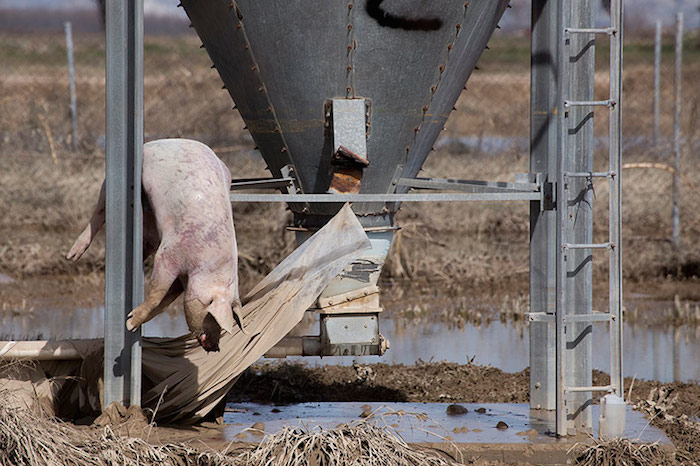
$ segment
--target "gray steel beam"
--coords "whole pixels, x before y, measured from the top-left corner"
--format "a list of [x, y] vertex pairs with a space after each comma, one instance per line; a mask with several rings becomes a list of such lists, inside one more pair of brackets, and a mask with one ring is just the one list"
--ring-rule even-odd
[[617, 40], [613, 37], [610, 42], [610, 97], [617, 99], [621, 103], [615, 108], [611, 109], [609, 125], [610, 142], [609, 155], [609, 170], [621, 174], [610, 179], [609, 213], [610, 211], [609, 242], [617, 245], [611, 252], [609, 262], [609, 310], [611, 315], [610, 332], [610, 370], [611, 384], [616, 395], [624, 398], [623, 355], [622, 274], [622, 205], [622, 182], [621, 178], [622, 160], [622, 85], [624, 30], [624, 0], [612, 0], [611, 5], [611, 24], [619, 28]]
[[[563, 123], [562, 133], [566, 171], [593, 172], [593, 139], [594, 108], [585, 107], [568, 107], [564, 105], [566, 113]], [[563, 58], [567, 63], [568, 75], [568, 92], [562, 97], [578, 101], [591, 102], [594, 96], [595, 52], [595, 37], [588, 35], [575, 35], [568, 37]], [[579, 244], [593, 244], [592, 230], [593, 216], [593, 186], [591, 181], [583, 178], [568, 179], [568, 198], [562, 198], [558, 205], [563, 213], [568, 242]], [[592, 269], [593, 251], [586, 249], [567, 250], [566, 268], [564, 313], [568, 315], [575, 314], [590, 314], [592, 310]], [[566, 323], [565, 376], [566, 386], [592, 387], [592, 323]], [[590, 392], [583, 391], [567, 395], [566, 409], [569, 428], [592, 430], [592, 396]], [[570, 10], [568, 26], [575, 28], [587, 28], [595, 25], [596, 0], [578, 0], [568, 2]]]
[[143, 142], [143, 0], [108, 0], [106, 6], [106, 268], [104, 365], [104, 406], [117, 402], [127, 405], [140, 405], [141, 385], [141, 353], [139, 335], [128, 332], [125, 327], [126, 314], [143, 300], [142, 239], [141, 173]]
[[519, 183], [495, 182], [472, 180], [447, 179], [425, 178], [417, 178], [413, 179], [401, 178], [397, 181], [397, 186], [405, 186], [413, 188], [455, 191], [472, 192], [535, 192], [539, 190], [540, 186], [536, 183]]
[[[530, 311], [553, 317], [548, 321], [533, 321], [530, 325], [530, 405], [532, 409], [554, 410], [556, 397], [555, 372], [555, 328], [553, 318], [556, 306], [556, 212], [552, 209], [553, 193], [545, 191], [545, 208], [541, 209], [539, 201], [530, 202]], [[543, 174], [543, 181], [551, 183], [556, 181], [558, 140], [557, 119], [558, 104], [560, 97], [557, 84], [558, 43], [560, 30], [559, 17], [561, 2], [553, 0], [532, 0], [531, 64], [531, 87], [530, 172]]]
[[497, 193], [435, 193], [379, 194], [272, 194], [234, 193], [230, 194], [230, 201], [235, 202], [292, 202], [325, 203], [366, 202], [451, 202], [474, 201], [538, 201], [539, 206], [540, 192], [499, 192]]

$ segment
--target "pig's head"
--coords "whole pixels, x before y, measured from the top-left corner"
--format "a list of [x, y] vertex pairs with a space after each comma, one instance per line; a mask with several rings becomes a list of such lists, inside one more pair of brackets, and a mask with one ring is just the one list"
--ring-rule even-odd
[[[219, 351], [219, 342], [222, 329], [232, 334], [236, 322], [234, 318], [234, 311], [240, 310], [240, 301], [234, 300], [233, 306], [230, 300], [223, 296], [213, 298], [210, 302], [206, 303], [196, 298], [185, 302], [185, 313], [188, 326], [190, 330], [197, 339], [202, 348], [209, 352], [212, 351]], [[235, 315], [239, 316], [238, 311]]]

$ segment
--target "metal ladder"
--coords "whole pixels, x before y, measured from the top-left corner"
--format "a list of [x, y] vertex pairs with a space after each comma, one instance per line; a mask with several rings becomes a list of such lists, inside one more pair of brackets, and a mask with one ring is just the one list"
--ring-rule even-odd
[[[622, 67], [622, 0], [611, 0], [611, 28], [568, 28], [570, 8], [563, 7], [560, 18], [559, 71], [560, 100], [558, 114], [561, 145], [558, 160], [558, 177], [556, 190], [557, 208], [557, 267], [555, 329], [556, 333], [556, 435], [563, 436], [568, 434], [568, 416], [573, 414], [567, 406], [567, 399], [571, 394], [581, 392], [608, 392], [623, 397], [622, 356], [622, 326], [621, 235], [621, 113]], [[608, 322], [610, 332], [610, 384], [603, 386], [570, 386], [566, 376], [567, 326], [571, 329], [576, 323]], [[599, 35], [607, 35], [610, 40], [610, 91], [608, 99], [599, 101], [593, 100], [587, 101], [567, 100], [571, 94], [569, 74], [571, 66], [571, 57], [579, 53], [570, 46], [571, 38], [581, 35], [592, 38]], [[586, 250], [592, 255], [598, 248], [609, 252], [609, 312], [567, 313], [567, 303], [572, 302], [567, 284], [568, 265], [576, 250]], [[604, 172], [570, 170], [572, 146], [570, 132], [572, 125], [571, 110], [577, 107], [583, 107], [591, 110], [595, 107], [607, 107], [610, 113], [609, 142], [609, 170]], [[603, 243], [577, 243], [572, 240], [573, 232], [568, 220], [572, 207], [569, 203], [581, 194], [572, 189], [572, 185], [580, 185], [583, 179], [587, 185], [584, 189], [591, 189], [594, 178], [608, 178], [610, 191], [609, 202], [609, 240]]]

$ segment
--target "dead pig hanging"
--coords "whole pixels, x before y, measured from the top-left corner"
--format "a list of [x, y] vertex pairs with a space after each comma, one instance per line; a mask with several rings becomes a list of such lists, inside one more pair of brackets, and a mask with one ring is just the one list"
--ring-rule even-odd
[[[221, 162], [210, 148], [200, 142], [183, 139], [168, 139], [149, 142], [144, 147], [142, 175], [143, 231], [143, 252], [144, 260], [155, 252], [153, 270], [146, 284], [146, 300], [129, 314], [126, 326], [132, 331], [165, 310], [184, 291], [184, 311], [188, 327], [203, 348], [208, 351], [218, 351], [221, 328], [232, 333], [235, 315], [241, 325], [238, 280], [237, 248], [229, 192], [231, 176], [229, 169]], [[77, 239], [67, 254], [67, 259], [78, 260], [89, 246], [95, 235], [105, 223], [105, 184], [103, 183], [98, 202], [90, 222]]]

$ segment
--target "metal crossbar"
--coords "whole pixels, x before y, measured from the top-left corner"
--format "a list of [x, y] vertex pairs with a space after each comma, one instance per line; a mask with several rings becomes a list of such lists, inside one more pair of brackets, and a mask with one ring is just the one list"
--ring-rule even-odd
[[614, 107], [617, 101], [612, 99], [605, 99], [607, 100], [593, 101], [572, 101], [564, 100], [564, 106], [567, 107], [592, 106], [597, 106]]
[[609, 27], [607, 28], [565, 28], [565, 32], [569, 34], [603, 34], [612, 35], [617, 33], [617, 29], [613, 27]]
[[[622, 302], [621, 239], [621, 186], [619, 174], [621, 170], [621, 107], [620, 103], [622, 84], [622, 48], [623, 38], [622, 21], [623, 9], [622, 0], [611, 0], [611, 28], [581, 28], [567, 27], [576, 5], [574, 0], [569, 0], [561, 7], [559, 22], [560, 26], [558, 62], [559, 76], [570, 77], [574, 73], [579, 73], [576, 77], [593, 80], [594, 76], [582, 76], [580, 73], [594, 72], [594, 66], [587, 68], [570, 60], [580, 51], [574, 49], [571, 34], [608, 34], [610, 42], [610, 85], [609, 98], [605, 100], [569, 100], [569, 96], [575, 92], [569, 78], [560, 80], [558, 92], [560, 100], [558, 112], [560, 137], [557, 190], [557, 251], [556, 310], [554, 318], [556, 333], [555, 353], [556, 407], [556, 433], [560, 436], [568, 435], [571, 425], [569, 420], [577, 416], [577, 407], [566, 395], [575, 393], [610, 392], [623, 397], [622, 360], [622, 321], [621, 306]], [[567, 339], [576, 339], [577, 323], [607, 322], [610, 330], [610, 385], [600, 386], [573, 386], [568, 379], [576, 369], [590, 371], [589, 361], [572, 368], [567, 367], [567, 351], [575, 351], [567, 347]], [[573, 155], [577, 149], [574, 138], [568, 129], [576, 123], [569, 112], [572, 107], [605, 106], [610, 111], [609, 146], [609, 171], [600, 172], [571, 170]], [[576, 266], [576, 250], [606, 249], [609, 254], [609, 313], [590, 312], [578, 313], [571, 306], [574, 291], [569, 279], [570, 268]], [[604, 243], [573, 241], [574, 235], [570, 211], [580, 198], [582, 192], [573, 190], [580, 185], [572, 185], [576, 178], [593, 178], [606, 177], [610, 187], [609, 210], [609, 240]], [[531, 321], [546, 321], [546, 316], [530, 315]], [[589, 147], [590, 161], [592, 166], [592, 151]], [[589, 290], [591, 283], [585, 283]]]

